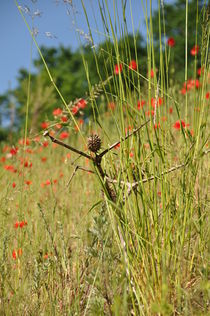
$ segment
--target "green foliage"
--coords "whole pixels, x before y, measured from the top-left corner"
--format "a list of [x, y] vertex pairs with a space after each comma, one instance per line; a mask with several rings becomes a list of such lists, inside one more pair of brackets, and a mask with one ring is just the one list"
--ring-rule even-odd
[[[164, 17], [162, 8], [154, 13], [153, 18], [153, 31], [154, 39], [156, 43], [157, 47], [155, 54], [155, 59], [158, 66], [160, 65], [158, 49], [159, 45], [160, 35], [161, 33], [161, 38], [164, 48], [165, 46], [165, 40], [167, 44], [167, 39], [171, 37], [175, 39], [175, 46], [172, 48], [171, 57], [173, 65], [175, 72], [174, 77], [180, 82], [184, 82], [185, 54], [185, 34], [186, 12], [186, 0], [177, 0], [173, 5], [171, 4], [164, 3]], [[187, 41], [188, 49], [188, 64], [189, 66], [193, 64], [195, 57], [190, 54], [191, 49], [196, 45], [200, 45], [198, 46], [201, 47], [201, 34], [202, 8], [204, 4], [204, 0], [191, 0], [188, 4], [188, 12], [187, 17], [188, 29], [187, 27], [188, 33]], [[193, 66], [189, 71], [189, 76], [193, 76]], [[159, 17], [160, 19], [160, 25], [159, 22]]]

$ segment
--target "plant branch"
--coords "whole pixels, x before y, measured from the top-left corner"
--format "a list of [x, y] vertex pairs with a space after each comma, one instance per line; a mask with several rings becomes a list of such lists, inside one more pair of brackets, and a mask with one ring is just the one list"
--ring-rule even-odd
[[48, 136], [51, 140], [51, 141], [64, 147], [78, 154], [91, 160], [94, 160], [94, 158], [87, 154], [67, 144], [55, 138], [49, 134], [49, 131], [45, 131], [47, 132], [44, 132], [43, 136]]
[[150, 121], [150, 119], [148, 120], [143, 124], [139, 127], [133, 130], [132, 133], [130, 133], [120, 140], [113, 144], [108, 148], [103, 151], [103, 152], [99, 154], [99, 158], [100, 156], [101, 158], [108, 152], [121, 143], [127, 139], [131, 136], [135, 134]]

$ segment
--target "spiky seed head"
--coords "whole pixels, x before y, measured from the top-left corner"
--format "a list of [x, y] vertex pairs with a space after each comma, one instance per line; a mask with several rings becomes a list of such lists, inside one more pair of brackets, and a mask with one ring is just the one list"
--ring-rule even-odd
[[94, 135], [90, 135], [88, 139], [88, 149], [93, 152], [96, 153], [101, 147], [101, 141], [100, 137], [96, 134], [92, 134]]

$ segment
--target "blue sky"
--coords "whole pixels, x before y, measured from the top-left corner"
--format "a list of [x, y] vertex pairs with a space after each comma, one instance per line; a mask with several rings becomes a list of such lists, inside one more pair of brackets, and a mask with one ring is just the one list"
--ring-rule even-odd
[[[79, 29], [88, 34], [88, 29], [81, 2], [81, 0], [72, 0], [73, 7], [69, 4], [70, 0], [17, 0], [18, 4], [25, 10], [25, 16], [31, 28], [32, 26], [32, 19], [31, 15], [35, 12], [34, 27], [38, 30], [38, 34], [36, 38], [39, 46], [43, 45], [56, 47], [60, 45], [69, 46], [73, 49], [77, 48], [79, 44], [79, 39], [84, 44], [86, 40], [83, 35], [79, 37]], [[15, 1], [11, 0], [0, 0], [0, 37], [1, 45], [0, 56], [0, 94], [3, 94], [9, 87], [13, 89], [17, 83], [16, 79], [20, 68], [24, 68], [29, 69], [30, 65], [30, 56], [31, 38], [27, 28], [16, 6]], [[103, 33], [103, 27], [98, 8], [98, 0], [83, 0], [86, 8], [94, 38], [95, 44], [105, 39]], [[140, 29], [141, 33], [146, 34], [146, 30], [144, 20], [144, 16], [141, 0], [128, 0], [126, 14], [128, 29], [131, 33], [132, 29], [130, 8], [130, 3], [132, 8], [134, 29]], [[113, 0], [107, 0], [110, 10], [113, 16]], [[34, 44], [32, 56], [34, 58], [38, 56], [36, 48]], [[157, 9], [158, 0], [152, 0], [153, 9]], [[114, 1], [121, 7], [121, 0]], [[143, 0], [144, 7], [150, 1]], [[119, 10], [120, 20], [122, 15]], [[172, 0], [168, 0], [167, 2], [172, 2]], [[29, 8], [31, 10], [26, 13]], [[41, 16], [38, 15], [41, 11]]]

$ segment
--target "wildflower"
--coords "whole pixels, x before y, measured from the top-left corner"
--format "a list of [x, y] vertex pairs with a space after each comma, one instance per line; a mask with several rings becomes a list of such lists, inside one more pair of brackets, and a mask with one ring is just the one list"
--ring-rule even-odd
[[175, 41], [173, 37], [170, 37], [167, 42], [169, 47], [174, 47], [175, 45]]
[[18, 251], [18, 256], [21, 257], [22, 255], [22, 248], [19, 248]]
[[206, 95], [206, 99], [209, 99], [210, 95], [210, 92], [207, 92]]
[[14, 225], [14, 227], [16, 230], [19, 226], [19, 222], [17, 220]]
[[156, 122], [154, 126], [155, 129], [160, 128], [160, 123], [157, 124]]
[[44, 141], [43, 143], [43, 147], [48, 147], [49, 144], [48, 141]]
[[32, 140], [35, 142], [39, 142], [40, 141], [40, 137], [38, 136], [37, 136]]
[[28, 186], [32, 184], [32, 181], [31, 180], [27, 180], [26, 179], [25, 184], [29, 185]]
[[42, 162], [46, 162], [47, 158], [45, 157], [43, 157], [41, 158]]
[[57, 107], [54, 111], [53, 109], [53, 116], [58, 116], [62, 114], [62, 109], [58, 108]]
[[161, 100], [163, 99], [159, 98], [158, 99], [156, 102], [156, 98], [151, 98], [151, 104], [154, 109], [155, 107], [155, 103], [157, 107], [161, 105], [163, 101]]
[[197, 45], [195, 45], [191, 50], [190, 52], [192, 56], [196, 56], [198, 54], [199, 50], [199, 46]]
[[63, 126], [61, 124], [57, 124], [54, 126], [58, 129], [59, 129]]
[[62, 122], [67, 122], [68, 120], [67, 116], [62, 116], [61, 118]]
[[6, 170], [16, 173], [17, 172], [17, 168], [16, 170], [13, 165], [5, 165], [4, 168]]
[[49, 125], [49, 123], [47, 122], [42, 122], [41, 125], [42, 130], [43, 129], [47, 129]]
[[12, 156], [16, 155], [18, 151], [18, 147], [14, 148], [13, 147], [10, 151], [10, 153]]
[[146, 101], [142, 100], [140, 100], [142, 101], [138, 100], [137, 105], [138, 110], [141, 110], [139, 109], [143, 108], [144, 104], [145, 106]]
[[115, 102], [109, 102], [108, 104], [108, 108], [112, 110], [114, 110], [116, 106]]
[[19, 144], [24, 146], [25, 145], [29, 146], [28, 145], [30, 144], [30, 140], [27, 138], [25, 139], [20, 139], [18, 142]]
[[204, 68], [202, 67], [203, 68], [200, 67], [197, 71], [198, 76], [202, 76], [200, 75], [204, 73]]
[[6, 160], [6, 159], [3, 155], [3, 158], [2, 156], [0, 160], [3, 164]]
[[69, 133], [66, 131], [65, 131], [61, 133], [59, 137], [61, 140], [65, 139], [69, 137]]
[[175, 129], [180, 130], [182, 124], [183, 129], [184, 128], [187, 126], [189, 126], [189, 124], [186, 124], [182, 119], [181, 121], [181, 125], [179, 119], [178, 122], [177, 120], [173, 126]]
[[22, 221], [19, 223], [19, 227], [22, 228], [24, 227], [25, 223], [26, 222]]
[[49, 256], [47, 252], [43, 257], [45, 260], [48, 259], [48, 255]]
[[77, 107], [80, 109], [84, 109], [86, 107], [87, 103], [87, 101], [83, 99], [80, 99], [78, 103], [77, 102]]
[[118, 74], [121, 73], [123, 69], [123, 65], [121, 64], [118, 65], [117, 63], [115, 66], [114, 72], [116, 75], [120, 75]]
[[120, 148], [120, 144], [121, 143], [117, 144], [114, 148], [116, 149]]
[[138, 69], [137, 68], [137, 64], [135, 60], [131, 60], [129, 65], [129, 69], [134, 70]]
[[72, 109], [73, 116], [74, 115], [76, 115], [79, 110], [79, 107], [78, 106], [74, 106]]
[[180, 92], [181, 94], [185, 95], [186, 93], [186, 88], [182, 88]]
[[[153, 78], [154, 78], [155, 71], [152, 69], [151, 68], [150, 77]], [[156, 71], [157, 73], [157, 70]], [[149, 75], [148, 74], [148, 76], [149, 76]]]
[[28, 167], [29, 163], [28, 165], [28, 161], [25, 161], [24, 166], [24, 167]]
[[14, 249], [12, 252], [12, 256], [15, 261], [17, 257], [16, 251]]
[[12, 184], [13, 189], [14, 188], [16, 187], [16, 183], [14, 181]]
[[154, 111], [153, 110], [145, 112], [146, 116], [151, 116], [149, 115], [154, 116]]

